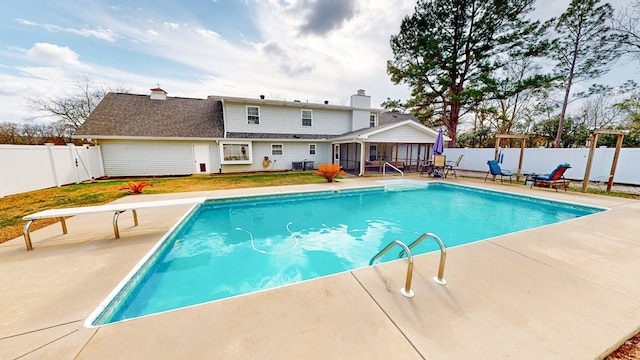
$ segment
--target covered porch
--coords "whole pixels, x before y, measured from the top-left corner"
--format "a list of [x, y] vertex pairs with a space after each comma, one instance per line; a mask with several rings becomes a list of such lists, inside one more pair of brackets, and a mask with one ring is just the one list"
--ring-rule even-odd
[[346, 143], [333, 143], [333, 155], [334, 163], [340, 164], [344, 170], [350, 173], [362, 175], [369, 173], [382, 173], [383, 162], [387, 162], [405, 172], [414, 172], [419, 171], [419, 166], [422, 161], [430, 157], [432, 153], [432, 143], [416, 143], [362, 142], [350, 142]]
[[[362, 176], [368, 173], [383, 173], [384, 163], [387, 162], [404, 172], [414, 172], [419, 171], [420, 162], [431, 157], [433, 148], [438, 132], [412, 120], [397, 122], [359, 130], [334, 139], [332, 143], [332, 155], [333, 163], [339, 164], [347, 172]], [[390, 167], [385, 171], [394, 171]], [[445, 136], [445, 141], [451, 140]]]

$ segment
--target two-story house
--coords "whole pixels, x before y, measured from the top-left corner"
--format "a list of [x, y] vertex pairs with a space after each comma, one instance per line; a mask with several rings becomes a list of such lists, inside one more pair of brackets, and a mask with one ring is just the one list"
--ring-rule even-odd
[[371, 98], [362, 90], [351, 96], [349, 105], [266, 99], [262, 96], [255, 98], [210, 96], [206, 99], [171, 97], [162, 89], [156, 88], [148, 95], [109, 93], [105, 97], [74, 135], [75, 139], [86, 139], [100, 145], [105, 173], [109, 176], [149, 176], [264, 171], [302, 170], [316, 167], [322, 163], [339, 163], [348, 171], [361, 175], [368, 171], [378, 171], [372, 164], [383, 160], [401, 164], [407, 170], [417, 168], [418, 160], [426, 158], [438, 133], [401, 114], [383, 113], [381, 109], [371, 108]]

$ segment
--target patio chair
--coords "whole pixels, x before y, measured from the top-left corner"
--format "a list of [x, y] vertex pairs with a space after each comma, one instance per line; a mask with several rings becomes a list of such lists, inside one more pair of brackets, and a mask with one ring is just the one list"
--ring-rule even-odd
[[464, 155], [459, 155], [458, 159], [455, 162], [447, 161], [447, 163], [445, 166], [446, 170], [445, 177], [448, 176], [449, 172], [452, 172], [455, 178], [457, 178], [457, 175], [455, 169], [456, 168], [458, 167]]
[[433, 160], [431, 159], [428, 160], [426, 159], [419, 162], [420, 177], [421, 176], [422, 176], [426, 173], [429, 177], [433, 171]]
[[559, 164], [551, 173], [547, 174], [538, 174], [532, 173], [525, 181], [525, 185], [527, 181], [532, 181], [531, 187], [535, 186], [542, 187], [546, 187], [553, 188], [557, 191], [558, 187], [562, 187], [566, 191], [569, 184], [569, 180], [564, 177], [564, 174], [567, 169], [571, 167], [569, 163]]
[[446, 156], [444, 155], [434, 155], [433, 158], [433, 172], [430, 174], [435, 177], [446, 177], [445, 169], [446, 165]]
[[512, 177], [514, 174], [513, 172], [506, 170], [502, 170], [499, 165], [497, 160], [490, 160], [486, 163], [489, 165], [489, 170], [486, 176], [485, 177], [485, 183], [489, 175], [493, 175], [493, 179], [495, 182], [495, 177], [499, 175], [500, 177], [501, 183], [503, 183], [503, 179], [504, 175], [509, 177], [509, 181], [512, 182]]

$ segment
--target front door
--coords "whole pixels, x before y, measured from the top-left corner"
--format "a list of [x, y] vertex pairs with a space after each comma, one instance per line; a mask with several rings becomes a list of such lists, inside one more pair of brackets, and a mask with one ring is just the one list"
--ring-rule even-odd
[[195, 174], [207, 173], [211, 173], [210, 166], [211, 166], [209, 144], [193, 144], [193, 154], [194, 162], [195, 166], [194, 171]]

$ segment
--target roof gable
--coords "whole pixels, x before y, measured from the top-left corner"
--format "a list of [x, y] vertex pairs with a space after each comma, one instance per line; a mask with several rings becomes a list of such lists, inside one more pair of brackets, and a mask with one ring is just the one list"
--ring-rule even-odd
[[[384, 133], [391, 133], [394, 129], [403, 128], [411, 128], [412, 130], [425, 135], [425, 142], [433, 142], [438, 133], [438, 132], [419, 123], [413, 120], [403, 120], [405, 121], [392, 122], [374, 127], [361, 129], [344, 134], [334, 139], [335, 140], [347, 140], [356, 138], [365, 140], [372, 136], [380, 135], [384, 135]], [[450, 141], [450, 138], [445, 136], [445, 141]]]

